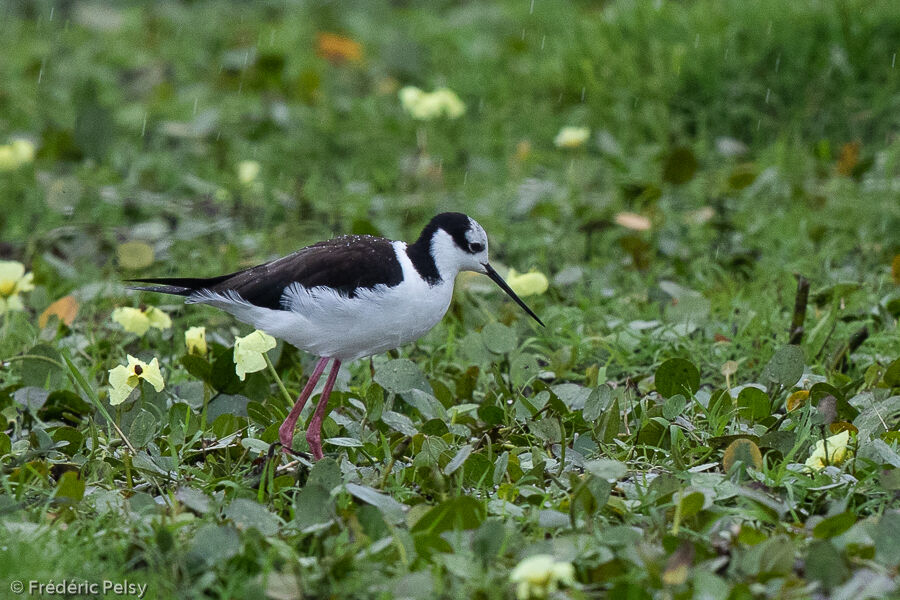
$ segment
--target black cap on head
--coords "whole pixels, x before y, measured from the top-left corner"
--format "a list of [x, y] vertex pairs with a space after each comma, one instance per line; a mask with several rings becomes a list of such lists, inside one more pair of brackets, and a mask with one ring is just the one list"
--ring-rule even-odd
[[441, 229], [447, 232], [455, 242], [457, 246], [468, 251], [469, 242], [465, 235], [471, 228], [471, 219], [465, 214], [457, 212], [446, 212], [439, 214], [432, 218], [423, 230], [421, 238], [430, 239], [434, 232]]

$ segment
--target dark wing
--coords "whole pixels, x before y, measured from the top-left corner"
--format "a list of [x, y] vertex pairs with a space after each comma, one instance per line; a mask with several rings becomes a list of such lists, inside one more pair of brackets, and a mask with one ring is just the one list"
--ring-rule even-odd
[[251, 304], [272, 309], [282, 309], [281, 300], [286, 288], [295, 282], [307, 288], [322, 286], [330, 287], [349, 297], [354, 297], [358, 288], [372, 288], [380, 283], [393, 287], [401, 282], [403, 274], [391, 241], [383, 238], [368, 236], [344, 236], [306, 247], [282, 258], [238, 272], [213, 278], [164, 278], [132, 280], [141, 283], [159, 284], [154, 286], [132, 288], [142, 290], [188, 296], [200, 290], [219, 292], [234, 291]]

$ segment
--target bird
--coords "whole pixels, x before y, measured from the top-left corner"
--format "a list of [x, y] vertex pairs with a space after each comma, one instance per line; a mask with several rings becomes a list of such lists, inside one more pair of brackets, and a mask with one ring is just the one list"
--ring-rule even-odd
[[459, 211], [434, 215], [413, 244], [369, 235], [345, 235], [310, 245], [283, 257], [230, 274], [206, 278], [164, 278], [132, 279], [130, 289], [183, 296], [186, 304], [205, 304], [224, 310], [236, 318], [319, 358], [310, 377], [278, 432], [283, 451], [293, 453], [293, 438], [298, 418], [329, 362], [334, 361], [305, 434], [314, 461], [324, 457], [321, 431], [328, 399], [342, 363], [386, 352], [422, 337], [442, 319], [450, 304], [457, 273], [468, 270], [487, 275], [532, 318], [544, 327], [544, 323], [517, 295], [491, 265], [488, 258], [488, 237], [482, 225]]

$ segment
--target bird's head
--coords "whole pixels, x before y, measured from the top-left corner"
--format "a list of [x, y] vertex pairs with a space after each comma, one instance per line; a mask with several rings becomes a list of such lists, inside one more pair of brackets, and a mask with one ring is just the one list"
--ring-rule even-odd
[[515, 293], [489, 263], [488, 252], [488, 238], [484, 229], [478, 222], [462, 213], [448, 212], [436, 215], [423, 230], [422, 237], [430, 240], [430, 250], [436, 266], [443, 276], [447, 275], [452, 279], [460, 271], [473, 271], [487, 275], [533, 318], [542, 325], [541, 321], [536, 315]]

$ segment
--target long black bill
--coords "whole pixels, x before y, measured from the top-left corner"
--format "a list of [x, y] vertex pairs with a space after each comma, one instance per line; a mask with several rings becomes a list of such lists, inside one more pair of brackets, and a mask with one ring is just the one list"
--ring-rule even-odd
[[507, 294], [534, 319], [542, 326], [545, 326], [538, 316], [522, 301], [503, 279], [493, 268], [490, 264], [486, 263], [482, 266], [486, 269], [485, 274], [491, 279]]

